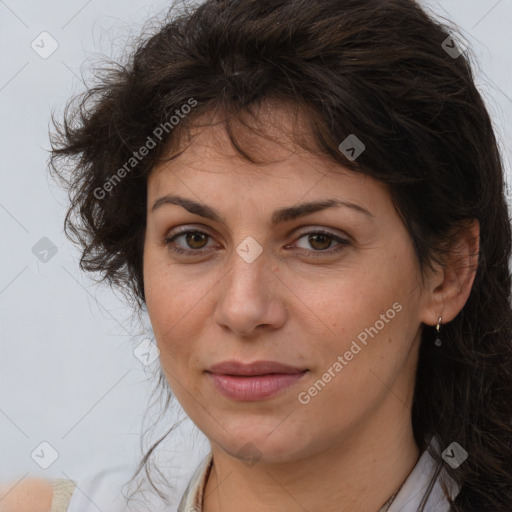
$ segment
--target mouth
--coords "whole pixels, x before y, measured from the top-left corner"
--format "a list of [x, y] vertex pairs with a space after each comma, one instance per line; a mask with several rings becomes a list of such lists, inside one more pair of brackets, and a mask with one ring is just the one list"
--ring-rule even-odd
[[250, 363], [243, 363], [233, 360], [215, 364], [206, 371], [209, 373], [233, 376], [262, 376], [274, 374], [287, 375], [299, 374], [309, 370], [297, 367], [288, 365], [274, 361], [257, 361]]
[[231, 361], [212, 366], [206, 373], [214, 385], [216, 390], [231, 400], [240, 401], [259, 401], [269, 399], [296, 384], [308, 373], [309, 369], [301, 369], [279, 363], [267, 361], [253, 363], [248, 365], [241, 365], [240, 363]]

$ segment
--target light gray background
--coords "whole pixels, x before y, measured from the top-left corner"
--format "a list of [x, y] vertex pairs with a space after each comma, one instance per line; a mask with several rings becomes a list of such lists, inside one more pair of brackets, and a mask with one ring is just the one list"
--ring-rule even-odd
[[[137, 34], [146, 19], [168, 8], [169, 2], [137, 0], [67, 0], [0, 0], [0, 106], [1, 110], [0, 137], [1, 148], [0, 173], [0, 318], [1, 325], [0, 386], [0, 483], [25, 477], [68, 478], [78, 479], [107, 467], [123, 464], [134, 465], [140, 459], [139, 440], [143, 418], [153, 386], [152, 380], [158, 361], [145, 367], [132, 352], [144, 337], [123, 301], [106, 287], [97, 287], [78, 268], [78, 253], [63, 235], [62, 226], [66, 205], [65, 194], [46, 177], [49, 115], [52, 108], [61, 113], [65, 100], [82, 89], [80, 78], [81, 68], [86, 73], [99, 54], [118, 55], [128, 35]], [[511, 49], [512, 0], [442, 0], [423, 3], [460, 26], [478, 60], [475, 70], [479, 87], [487, 101], [502, 147], [507, 173], [511, 176], [512, 92], [512, 60]], [[60, 46], [50, 57], [43, 59], [30, 46], [43, 30], [49, 32]], [[47, 469], [41, 468], [30, 455], [45, 440], [58, 451], [58, 459]], [[43, 236], [49, 238], [58, 248], [57, 254], [46, 263], [38, 261], [31, 249]], [[204, 451], [205, 439], [187, 419], [176, 443], [184, 443], [194, 431], [199, 441], [198, 451]], [[172, 421], [183, 414], [178, 408], [162, 422], [159, 432], [164, 432]], [[154, 415], [149, 415], [144, 426], [149, 426]], [[166, 451], [162, 450], [161, 460], [166, 460]]]

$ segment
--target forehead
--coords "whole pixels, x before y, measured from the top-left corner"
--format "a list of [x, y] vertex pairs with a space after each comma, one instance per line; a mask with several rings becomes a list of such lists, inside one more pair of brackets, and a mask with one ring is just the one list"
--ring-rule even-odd
[[385, 185], [360, 172], [350, 170], [327, 156], [315, 151], [309, 124], [302, 112], [292, 108], [288, 109], [268, 102], [259, 108], [255, 117], [235, 119], [231, 127], [236, 143], [256, 161], [252, 162], [241, 155], [234, 146], [225, 122], [226, 114], [204, 115], [195, 119], [185, 145], [180, 148], [181, 154], [171, 160], [162, 162], [155, 166], [148, 179], [148, 198], [153, 201], [158, 195], [174, 193], [178, 190], [205, 202], [225, 202], [226, 198], [242, 192], [246, 200], [259, 199], [263, 203], [271, 199], [276, 201], [297, 202], [303, 198], [310, 200], [338, 195], [373, 203], [389, 201], [388, 190]]
[[[255, 161], [263, 165], [275, 159], [285, 158], [294, 152], [310, 153], [316, 145], [311, 132], [310, 121], [300, 106], [281, 103], [274, 100], [266, 100], [257, 106], [249, 107], [235, 115], [220, 110], [205, 112], [194, 116], [191, 120], [187, 119], [185, 128], [176, 133], [181, 140], [173, 141], [174, 152], [170, 151], [170, 156], [185, 151], [185, 158], [179, 157], [183, 163], [194, 157], [197, 152], [202, 157], [217, 158], [222, 155], [226, 158], [240, 160], [248, 162]], [[241, 152], [246, 154], [250, 157], [245, 159]]]

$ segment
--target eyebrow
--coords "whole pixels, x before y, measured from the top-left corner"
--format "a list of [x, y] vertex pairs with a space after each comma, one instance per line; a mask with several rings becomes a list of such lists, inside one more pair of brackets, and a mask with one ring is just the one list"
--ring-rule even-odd
[[[357, 204], [337, 199], [327, 199], [318, 201], [303, 203], [297, 205], [278, 209], [273, 212], [271, 223], [273, 227], [280, 223], [293, 220], [300, 217], [322, 210], [329, 208], [342, 206], [350, 208], [371, 218], [374, 218], [373, 214], [361, 206]], [[192, 213], [220, 223], [225, 223], [225, 221], [217, 211], [208, 206], [190, 199], [175, 195], [166, 195], [156, 200], [152, 208], [152, 212], [166, 204], [171, 204], [180, 206]]]

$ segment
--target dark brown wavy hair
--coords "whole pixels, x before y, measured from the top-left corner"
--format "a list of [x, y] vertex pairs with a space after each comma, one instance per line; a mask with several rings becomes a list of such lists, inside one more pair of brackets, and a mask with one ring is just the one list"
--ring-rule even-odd
[[[55, 119], [49, 170], [68, 190], [71, 204], [65, 219], [65, 234], [82, 249], [80, 266], [123, 291], [140, 310], [145, 307], [142, 258], [146, 219], [147, 179], [156, 163], [182, 148], [198, 115], [225, 112], [225, 127], [236, 150], [251, 162], [257, 161], [237, 139], [233, 122], [256, 130], [258, 106], [270, 99], [304, 114], [310, 134], [309, 150], [389, 185], [391, 197], [408, 230], [422, 271], [434, 262], [442, 263], [454, 234], [470, 218], [480, 222], [480, 251], [476, 275], [468, 301], [455, 319], [442, 327], [443, 348], [434, 347], [435, 328], [424, 324], [412, 411], [414, 438], [422, 451], [434, 435], [439, 439], [441, 450], [429, 449], [436, 460], [462, 488], [450, 505], [453, 512], [510, 512], [512, 508], [512, 328], [510, 256], [511, 252], [511, 223], [505, 195], [504, 171], [490, 117], [473, 79], [469, 50], [458, 55], [450, 34], [457, 30], [452, 23], [427, 12], [412, 0], [208, 0], [198, 6], [174, 5], [163, 22], [151, 35], [140, 36], [123, 63], [113, 63], [97, 71], [97, 81], [83, 93], [67, 103], [62, 122]], [[456, 470], [447, 465], [439, 453], [456, 440], [470, 455]], [[351, 160], [337, 147], [349, 134], [355, 134], [367, 147], [357, 160]], [[153, 451], [173, 427], [143, 457], [136, 474], [147, 468]], [[161, 372], [158, 385], [167, 391], [166, 409], [172, 394]]]

